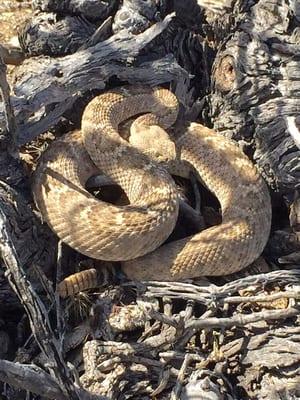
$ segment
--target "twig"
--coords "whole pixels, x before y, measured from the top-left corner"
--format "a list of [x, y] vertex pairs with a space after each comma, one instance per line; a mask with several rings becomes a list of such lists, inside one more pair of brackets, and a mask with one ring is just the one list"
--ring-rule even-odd
[[171, 318], [164, 314], [158, 312], [152, 309], [149, 309], [149, 314], [151, 317], [152, 318], [165, 324], [173, 327], [177, 329], [179, 325], [177, 321], [176, 322], [174, 318]]
[[253, 303], [270, 302], [283, 298], [290, 299], [300, 299], [300, 292], [298, 291], [282, 291], [280, 292], [274, 293], [267, 295], [263, 295], [263, 294], [255, 296], [235, 296], [224, 298], [223, 301], [225, 303], [233, 304], [245, 302], [245, 303], [249, 302]]
[[193, 315], [194, 307], [195, 306], [194, 301], [188, 301], [185, 309], [184, 320], [185, 322], [189, 320], [192, 316]]
[[200, 212], [197, 211], [188, 204], [182, 200], [180, 198], [179, 202], [180, 210], [184, 215], [184, 218], [188, 221], [186, 222], [193, 225], [191, 226], [195, 226], [196, 229], [200, 231], [204, 229], [205, 229], [205, 223], [203, 217]]
[[[57, 328], [58, 333], [60, 340], [60, 352], [63, 353], [64, 343], [64, 330], [65, 326], [64, 321], [61, 314], [61, 306], [60, 297], [58, 291], [56, 290], [55, 293], [56, 318]], [[61, 240], [60, 239], [58, 243], [57, 260], [56, 285], [56, 289], [58, 284], [61, 280], [62, 274], [62, 260], [63, 244]]]
[[112, 25], [113, 20], [112, 16], [109, 16], [96, 30], [92, 35], [87, 41], [87, 42], [82, 45], [78, 50], [82, 50], [90, 47], [95, 45], [99, 42], [105, 40], [109, 37]]
[[[182, 349], [191, 339], [195, 334], [194, 330], [192, 329], [185, 329], [184, 333], [181, 337], [177, 344], [177, 348], [178, 348]], [[201, 315], [200, 319], [207, 319], [207, 318], [212, 316], [213, 315], [213, 311], [210, 309], [208, 309], [205, 313]], [[185, 318], [185, 322], [188, 322], [187, 318], [186, 320]], [[189, 320], [191, 319], [190, 317]]]
[[195, 210], [198, 215], [202, 214], [201, 213], [201, 197], [198, 185], [197, 180], [193, 172], [190, 175], [190, 179], [192, 186], [195, 199]]
[[300, 269], [294, 268], [296, 269], [282, 270], [278, 270], [266, 273], [259, 274], [245, 277], [228, 283], [221, 287], [219, 292], [225, 295], [229, 295], [234, 292], [241, 290], [250, 286], [255, 286], [259, 285], [263, 287], [266, 285], [271, 283], [286, 284], [294, 283], [299, 284], [300, 273]]
[[167, 386], [171, 373], [170, 369], [163, 369], [160, 374], [159, 379], [159, 383], [155, 390], [154, 389], [151, 393], [151, 398], [153, 398], [160, 394]]
[[[178, 360], [183, 361], [186, 355], [187, 354], [176, 351], [170, 351], [172, 350], [169, 351], [161, 352], [160, 351], [159, 356], [161, 359], [169, 361], [170, 360]], [[199, 362], [203, 362], [207, 356], [198, 352], [195, 354], [190, 354], [190, 357], [191, 355], [193, 361]]]
[[182, 388], [186, 371], [189, 365], [193, 359], [190, 354], [186, 354], [184, 358], [184, 360], [181, 367], [177, 378], [176, 383], [172, 391], [170, 398], [172, 400], [176, 400], [180, 399], [180, 395]]
[[[116, 364], [121, 363], [119, 362], [132, 363], [146, 365], [149, 367], [155, 368], [159, 370], [160, 370], [164, 367], [164, 363], [161, 362], [153, 359], [147, 358], [141, 356], [129, 355], [125, 356], [121, 354], [120, 356], [117, 356], [104, 361], [98, 365], [97, 364], [97, 369], [101, 372], [106, 372], [114, 368]], [[174, 373], [174, 369], [173, 371], [169, 371], [173, 373]], [[176, 371], [175, 376], [177, 376], [177, 372]]]
[[139, 283], [141, 286], [141, 290], [144, 290], [143, 296], [150, 297], [160, 297], [167, 296], [171, 298], [178, 298], [188, 300], [193, 300], [197, 303], [201, 303], [210, 306], [213, 302], [216, 306], [225, 302], [226, 296], [230, 296], [235, 293], [250, 286], [264, 286], [267, 284], [273, 283], [286, 284], [299, 283], [300, 273], [300, 269], [293, 269], [291, 270], [279, 270], [261, 274], [250, 276], [233, 281], [221, 286], [217, 286], [206, 280], [201, 281], [196, 284], [181, 282], [167, 282], [151, 281], [143, 282], [144, 287]]
[[6, 131], [2, 133], [1, 141], [6, 141], [7, 145], [7, 149], [11, 155], [15, 156], [16, 150], [16, 127], [13, 109], [11, 104], [10, 97], [10, 88], [7, 81], [6, 72], [7, 68], [0, 53], [0, 91], [4, 106], [5, 126]]
[[217, 318], [195, 319], [191, 321], [186, 323], [185, 328], [188, 329], [202, 330], [203, 329], [223, 329], [230, 328], [234, 326], [244, 326], [248, 324], [257, 322], [263, 320], [265, 321], [270, 320], [283, 319], [292, 317], [298, 315], [300, 310], [297, 308], [289, 308], [289, 309], [264, 311], [250, 314], [246, 315], [241, 314], [233, 315], [232, 317], [224, 318]]

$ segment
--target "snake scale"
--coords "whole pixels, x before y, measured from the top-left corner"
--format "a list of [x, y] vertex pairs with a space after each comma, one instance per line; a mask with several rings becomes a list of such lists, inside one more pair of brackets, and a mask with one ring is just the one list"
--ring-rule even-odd
[[[35, 201], [43, 217], [56, 234], [66, 243], [80, 252], [95, 259], [121, 261], [123, 270], [129, 278], [136, 280], [177, 280], [207, 275], [225, 275], [239, 270], [247, 266], [261, 254], [269, 236], [271, 220], [271, 206], [268, 188], [255, 167], [235, 142], [197, 123], [191, 123], [177, 140], [175, 144], [168, 138], [165, 130], [176, 121], [178, 110], [178, 99], [168, 90], [160, 88], [145, 88], [128, 91], [124, 88], [97, 96], [87, 106], [83, 114], [81, 131], [70, 133], [54, 141], [42, 156], [34, 174], [33, 189]], [[176, 187], [170, 173], [152, 157], [154, 152], [155, 158], [169, 161], [171, 171], [186, 177], [192, 168], [198, 177], [219, 200], [222, 212], [222, 223], [189, 237], [163, 245], [174, 228], [178, 212], [178, 196]], [[112, 205], [97, 199], [84, 188], [88, 178], [100, 172], [122, 187], [129, 200], [129, 204], [122, 206]], [[123, 120], [143, 114], [132, 123], [132, 144], [123, 139], [118, 132], [118, 126]]]

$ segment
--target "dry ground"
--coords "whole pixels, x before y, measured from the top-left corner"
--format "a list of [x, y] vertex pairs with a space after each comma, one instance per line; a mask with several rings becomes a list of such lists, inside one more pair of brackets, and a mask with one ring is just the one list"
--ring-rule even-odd
[[0, 43], [5, 44], [10, 43], [12, 40], [14, 45], [16, 44], [15, 41], [18, 33], [18, 29], [31, 15], [32, 11], [28, 5], [28, 2], [13, 0], [9, 1], [5, 1], [1, 0], [0, 5], [0, 24], [1, 28], [0, 35]]

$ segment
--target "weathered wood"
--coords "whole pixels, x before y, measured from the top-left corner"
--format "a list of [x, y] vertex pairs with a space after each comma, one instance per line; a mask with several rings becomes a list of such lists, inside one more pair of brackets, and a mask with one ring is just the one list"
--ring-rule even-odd
[[118, 2], [117, 0], [102, 1], [96, 0], [33, 0], [32, 4], [34, 8], [44, 11], [57, 12], [57, 13], [65, 15], [65, 14], [78, 15], [85, 17], [92, 20], [104, 20], [112, 13], [113, 9], [117, 6]]
[[62, 56], [67, 54], [71, 54], [78, 50], [90, 37], [97, 30], [97, 25], [93, 23], [76, 16], [66, 16], [63, 18], [59, 18], [59, 16], [53, 13], [43, 13], [36, 15], [34, 19], [29, 21], [23, 26], [21, 31], [19, 34], [19, 39], [23, 52], [30, 56], [46, 55], [53, 56]]
[[16, 147], [15, 126], [15, 122], [14, 113], [11, 105], [10, 94], [10, 89], [7, 81], [6, 74], [7, 67], [6, 66], [3, 58], [0, 53], [0, 91], [4, 109], [5, 126], [0, 139], [2, 143], [6, 143], [4, 145], [12, 157], [14, 156], [17, 157], [15, 153]]
[[57, 123], [65, 112], [71, 108], [79, 97], [91, 90], [103, 90], [107, 81], [114, 76], [123, 81], [138, 84], [147, 84], [152, 86], [173, 81], [177, 82], [183, 79], [188, 79], [188, 73], [178, 65], [171, 55], [152, 61], [134, 64], [134, 59], [145, 46], [166, 28], [173, 17], [169, 15], [164, 21], [153, 26], [143, 33], [137, 36], [121, 33], [114, 35], [109, 39], [90, 48], [65, 57], [51, 60], [47, 58], [37, 59], [32, 58], [24, 62], [18, 76], [18, 82], [14, 89], [16, 97], [12, 99], [17, 125], [17, 136], [19, 146], [31, 140]]
[[[298, 379], [299, 353], [298, 349], [299, 333], [299, 327], [295, 327], [288, 325], [284, 325], [260, 332], [258, 329], [255, 335], [247, 337], [241, 337], [223, 345], [220, 349], [224, 356], [228, 361], [228, 366], [234, 366], [238, 359], [239, 367], [237, 368], [238, 378], [238, 386], [243, 388], [251, 399], [256, 397], [258, 392], [257, 387], [254, 383], [261, 382], [260, 398], [269, 399], [292, 398], [295, 393], [298, 389]], [[244, 374], [243, 367], [247, 368], [247, 374]]]
[[[34, 336], [41, 349], [46, 356], [49, 364], [49, 368], [53, 373], [59, 386], [65, 397], [72, 399], [84, 399], [89, 400], [93, 398], [87, 393], [76, 388], [73, 383], [72, 376], [63, 359], [59, 342], [55, 335], [49, 319], [49, 312], [35, 291], [33, 285], [28, 281], [28, 277], [24, 270], [25, 263], [23, 253], [19, 254], [19, 241], [13, 226], [20, 227], [20, 217], [18, 214], [19, 211], [14, 202], [10, 207], [10, 213], [7, 209], [8, 206], [6, 202], [0, 202], [0, 247], [2, 258], [8, 272], [7, 275], [12, 287], [18, 296], [27, 313]], [[33, 249], [28, 247], [28, 251], [32, 257]], [[52, 293], [52, 302], [54, 302], [54, 297]], [[22, 241], [23, 247], [26, 242]], [[41, 242], [38, 239], [37, 243]]]
[[[300, 277], [300, 269], [292, 269], [290, 270], [281, 270], [250, 276], [231, 281], [221, 286], [214, 285], [207, 280], [202, 281], [198, 280], [196, 284], [180, 282], [159, 282], [155, 281], [142, 284], [136, 284], [138, 288], [144, 296], [151, 298], [157, 296], [168, 296], [169, 298], [191, 300], [204, 304], [208, 307], [213, 303], [217, 306], [220, 306], [227, 302], [228, 296], [230, 300], [232, 294], [240, 291], [248, 287], [257, 287], [257, 285], [273, 284], [277, 285], [282, 283], [291, 284], [297, 283]], [[244, 302], [240, 295], [234, 299], [238, 302]], [[297, 298], [299, 294], [295, 293]]]
[[36, 284], [39, 283], [36, 276], [35, 267], [39, 268], [47, 274], [49, 274], [55, 265], [56, 257], [55, 258], [56, 239], [45, 225], [41, 225], [39, 218], [33, 213], [28, 203], [24, 199], [21, 194], [17, 192], [2, 182], [0, 184], [0, 195], [1, 209], [6, 218], [11, 221], [10, 237], [14, 242], [15, 249], [18, 255], [21, 265], [26, 269], [28, 277]]
[[35, 366], [24, 365], [4, 360], [0, 360], [0, 380], [7, 383], [12, 386], [26, 390], [36, 394], [44, 396], [46, 398], [58, 400], [66, 400], [68, 399], [63, 393], [53, 378], [49, 374], [45, 373], [42, 369]]
[[0, 56], [2, 57], [5, 64], [19, 65], [20, 64], [24, 61], [25, 57], [25, 56], [21, 49], [17, 47], [8, 46], [4, 46], [0, 44]]
[[[22, 185], [16, 184], [19, 192], [0, 180], [0, 249], [2, 260], [2, 267], [6, 267], [8, 280], [14, 290], [27, 313], [33, 334], [40, 347], [47, 356], [50, 367], [65, 398], [76, 399], [82, 398], [91, 399], [89, 394], [75, 388], [69, 371], [64, 363], [60, 349], [49, 319], [48, 311], [36, 292], [37, 287], [34, 282], [41, 284], [42, 271], [38, 272], [41, 267], [53, 267], [51, 260], [55, 254], [53, 237], [50, 233], [48, 238], [44, 235], [45, 231], [24, 198], [22, 193]], [[5, 130], [2, 136], [0, 158], [6, 156], [7, 164], [2, 172], [9, 181], [11, 170], [11, 165], [15, 166], [15, 160], [19, 161], [16, 149], [14, 130], [15, 126], [14, 115], [10, 107], [9, 89], [5, 75], [6, 68], [2, 62], [0, 66], [0, 81], [2, 97], [4, 101], [5, 115]], [[9, 364], [8, 376], [2, 371], [0, 375], [5, 381], [12, 382], [16, 379], [12, 375], [21, 371], [16, 366]], [[37, 377], [29, 374], [29, 381], [25, 379], [23, 383], [19, 381], [19, 387], [32, 389]], [[23, 179], [24, 173], [21, 164], [17, 162], [17, 169]], [[51, 298], [51, 286], [47, 292]], [[52, 302], [54, 298], [52, 289]], [[34, 275], [38, 274], [39, 280]], [[28, 281], [29, 276], [32, 283]], [[42, 283], [47, 284], [46, 280]], [[40, 392], [40, 388], [36, 389]]]
[[289, 130], [287, 118], [298, 115], [300, 106], [300, 88], [299, 83], [300, 75], [300, 63], [297, 55], [300, 49], [298, 36], [299, 28], [299, 16], [291, 12], [291, 7], [282, 0], [271, 0], [267, 2], [261, 0], [250, 9], [239, 22], [234, 32], [222, 45], [215, 60], [212, 80], [213, 90], [211, 96], [211, 102], [214, 127], [225, 135], [247, 142], [247, 152], [254, 152], [253, 157], [270, 185], [284, 193], [293, 192], [300, 184], [300, 152]]
[[161, 6], [164, 1], [160, 2], [150, 1], [128, 0], [123, 0], [120, 5], [118, 10], [114, 17], [113, 32], [116, 33], [122, 30], [126, 29], [126, 31], [134, 34], [141, 33], [149, 27], [155, 22], [159, 21], [160, 19]]

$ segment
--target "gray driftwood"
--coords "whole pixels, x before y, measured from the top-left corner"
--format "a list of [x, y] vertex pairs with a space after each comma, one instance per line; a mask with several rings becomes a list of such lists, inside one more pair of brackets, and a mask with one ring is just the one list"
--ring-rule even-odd
[[168, 55], [161, 59], [135, 64], [134, 59], [144, 47], [167, 27], [173, 16], [168, 16], [164, 21], [153, 26], [143, 33], [136, 36], [121, 32], [94, 46], [63, 58], [54, 59], [44, 58], [26, 60], [18, 74], [18, 82], [14, 88], [15, 95], [12, 99], [17, 125], [17, 138], [19, 146], [31, 140], [57, 123], [66, 111], [70, 110], [78, 98], [92, 90], [103, 90], [108, 80], [114, 76], [121, 80], [130, 83], [156, 85], [169, 82], [179, 82], [189, 77], [186, 71], [180, 67], [172, 56]]
[[[260, 0], [248, 10], [240, 14], [234, 22], [234, 33], [225, 39], [219, 49], [213, 68], [211, 102], [214, 127], [226, 135], [242, 141], [244, 145], [250, 154], [254, 151], [253, 158], [257, 163], [271, 187], [280, 189], [282, 193], [294, 192], [300, 185], [300, 151], [297, 144], [300, 134], [296, 133], [294, 138], [288, 121], [288, 117], [296, 117], [299, 113], [300, 101], [299, 90], [300, 64], [298, 55], [300, 48], [300, 28], [299, 24], [300, 16], [299, 6], [293, 0], [289, 6], [284, 0], [272, 0], [268, 1]], [[253, 2], [243, 2], [249, 4]]]
[[97, 29], [97, 25], [85, 19], [80, 18], [79, 16], [67, 15], [63, 19], [54, 13], [40, 13], [32, 20], [28, 21], [22, 29], [19, 35], [19, 40], [24, 53], [31, 56], [36, 56], [45, 54], [51, 56], [61, 56], [73, 53], [79, 49], [94, 33]]
[[79, 15], [86, 18], [93, 20], [103, 20], [109, 16], [116, 7], [118, 3], [118, 0], [101, 1], [97, 0], [33, 0], [32, 4], [34, 8], [39, 9], [43, 11], [47, 11], [56, 12], [62, 15]]
[[244, 388], [250, 396], [256, 397], [255, 382], [261, 381], [261, 385], [260, 398], [278, 400], [284, 398], [298, 398], [300, 393], [299, 390], [299, 375], [298, 371], [299, 365], [299, 354], [298, 350], [299, 332], [299, 327], [294, 327], [283, 325], [282, 326], [260, 333], [248, 338], [240, 338], [222, 346], [221, 350], [227, 359], [229, 364], [233, 365], [238, 361], [240, 365], [238, 368], [241, 372], [241, 366], [246, 366], [249, 372], [245, 375], [240, 373], [239, 379], [239, 386]]

